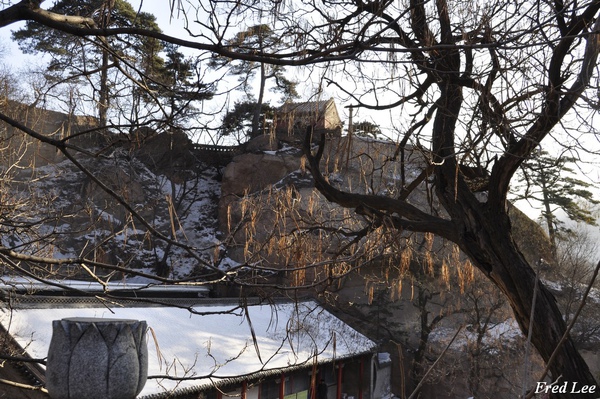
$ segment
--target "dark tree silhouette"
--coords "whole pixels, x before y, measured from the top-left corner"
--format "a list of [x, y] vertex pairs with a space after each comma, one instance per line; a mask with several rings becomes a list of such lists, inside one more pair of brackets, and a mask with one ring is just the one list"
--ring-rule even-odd
[[[111, 97], [115, 95], [113, 86], [115, 82], [111, 81], [110, 72], [118, 67], [119, 59], [127, 58], [134, 61], [143, 73], [152, 75], [163, 62], [159, 54], [162, 49], [162, 43], [154, 38], [129, 35], [122, 35], [116, 41], [105, 37], [87, 38], [74, 36], [48, 27], [31, 19], [25, 27], [13, 32], [13, 39], [17, 41], [21, 49], [28, 54], [45, 54], [50, 56], [48, 74], [56, 83], [67, 79], [71, 81], [91, 79], [98, 75], [98, 83], [94, 88], [98, 95], [97, 108], [101, 126], [106, 126]], [[56, 14], [75, 15], [101, 28], [117, 27], [128, 28], [141, 28], [160, 32], [154, 16], [148, 13], [137, 13], [128, 1], [122, 0], [111, 1], [99, 0], [84, 2], [63, 0], [56, 3], [48, 10]]]
[[557, 215], [557, 211], [562, 210], [571, 221], [580, 222], [596, 226], [596, 222], [590, 210], [579, 202], [585, 202], [598, 205], [599, 201], [595, 200], [593, 193], [589, 190], [592, 185], [577, 177], [571, 165], [575, 165], [576, 159], [566, 156], [553, 157], [544, 150], [532, 159], [525, 162], [522, 167], [523, 173], [521, 181], [523, 185], [523, 192], [518, 194], [517, 199], [523, 199], [529, 201], [531, 205], [537, 208], [541, 207], [541, 216], [545, 223], [551, 242], [553, 252], [556, 256], [557, 241], [559, 234], [565, 229], [564, 224]]
[[[211, 2], [211, 9], [201, 5], [180, 10], [179, 15], [187, 20], [189, 37], [170, 37], [153, 30], [136, 27], [103, 27], [91, 18], [71, 14], [64, 16], [40, 8], [41, 1], [25, 0], [0, 10], [0, 28], [18, 21], [34, 21], [54, 30], [89, 39], [116, 38], [129, 34], [158, 39], [230, 59], [270, 66], [308, 66], [325, 83], [347, 94], [357, 108], [391, 109], [404, 125], [396, 156], [403, 162], [410, 143], [429, 161], [425, 170], [414, 177], [401, 172], [397, 190], [379, 194], [343, 191], [321, 173], [322, 146], [314, 152], [307, 137], [305, 152], [317, 188], [329, 201], [353, 210], [373, 227], [384, 226], [400, 231], [427, 232], [455, 243], [505, 296], [523, 333], [532, 335], [532, 343], [549, 366], [552, 378], [596, 386], [596, 381], [568, 334], [562, 315], [551, 292], [540, 284], [533, 311], [536, 274], [513, 240], [507, 205], [510, 186], [523, 162], [532, 157], [541, 143], [551, 142], [554, 135], [568, 140], [574, 130], [596, 132], [592, 124], [594, 108], [587, 107], [598, 94], [597, 60], [600, 49], [600, 2], [593, 0], [574, 2], [451, 2], [440, 0], [431, 3], [414, 0], [405, 2], [377, 1], [219, 2]], [[286, 41], [283, 50], [262, 46], [249, 48], [230, 45], [228, 39], [239, 26], [258, 26], [269, 21], [274, 36]], [[417, 207], [409, 198], [411, 188], [430, 175], [437, 207]], [[44, 139], [2, 114], [2, 119], [67, 153], [66, 143]], [[473, 187], [465, 171], [479, 171], [486, 184]], [[598, 154], [597, 140], [584, 149]], [[567, 392], [562, 397], [581, 397], [579, 393]], [[575, 121], [576, 128], [568, 127], [566, 121]]]

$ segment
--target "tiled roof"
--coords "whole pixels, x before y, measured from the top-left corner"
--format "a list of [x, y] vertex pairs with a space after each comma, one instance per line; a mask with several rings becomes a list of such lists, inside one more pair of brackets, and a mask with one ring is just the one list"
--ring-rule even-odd
[[291, 102], [287, 102], [280, 107], [280, 111], [284, 113], [288, 113], [293, 112], [297, 114], [320, 114], [324, 112], [327, 108], [328, 104], [334, 100], [329, 98], [329, 100], [313, 101], [297, 103]]

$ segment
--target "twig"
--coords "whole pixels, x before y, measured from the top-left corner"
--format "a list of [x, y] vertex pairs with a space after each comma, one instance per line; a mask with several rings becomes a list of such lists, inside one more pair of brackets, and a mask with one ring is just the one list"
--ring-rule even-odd
[[529, 384], [530, 353], [534, 319], [537, 296], [539, 289], [540, 272], [542, 263], [540, 259], [537, 265], [537, 269], [535, 275], [534, 291], [533, 293], [532, 306], [530, 314], [530, 319], [528, 329], [527, 344], [525, 349], [524, 376], [522, 390], [522, 397], [526, 397], [526, 388]]
[[25, 384], [3, 379], [0, 379], [0, 384], [3, 384], [15, 387], [22, 389], [24, 389], [36, 391], [40, 391], [44, 393], [48, 393], [47, 389], [41, 386], [36, 386]]
[[13, 356], [2, 354], [0, 354], [0, 359], [3, 360], [7, 360], [13, 362], [35, 363], [46, 365], [46, 358], [40, 359], [36, 359], [28, 357], [22, 356]]

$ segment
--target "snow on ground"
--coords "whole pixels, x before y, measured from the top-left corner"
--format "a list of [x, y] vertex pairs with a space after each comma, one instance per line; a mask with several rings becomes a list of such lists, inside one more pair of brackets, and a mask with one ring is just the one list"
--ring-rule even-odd
[[[210, 377], [215, 381], [222, 379], [279, 368], [306, 364], [310, 366], [315, 353], [319, 361], [338, 359], [370, 351], [376, 344], [357, 332], [312, 301], [305, 302], [249, 306], [247, 315], [243, 309], [222, 305], [210, 305], [194, 306], [191, 314], [187, 309], [157, 307], [113, 308], [102, 307], [86, 308], [64, 308], [42, 309], [0, 310], [0, 321], [27, 351], [34, 358], [46, 358], [51, 336], [52, 321], [70, 317], [91, 317], [145, 320], [150, 330], [148, 334], [149, 362], [149, 379], [141, 395], [149, 395], [179, 388], [210, 385]], [[195, 378], [191, 380], [177, 381], [165, 379], [164, 376]], [[256, 348], [252, 339], [251, 324], [256, 335]], [[156, 338], [156, 344], [152, 338], [153, 334]]]
[[[483, 345], [491, 347], [497, 342], [509, 342], [518, 339], [522, 337], [522, 333], [516, 321], [512, 317], [501, 322], [489, 325], [482, 342]], [[451, 347], [455, 349], [464, 347], [477, 340], [477, 334], [475, 329], [471, 326], [466, 326], [459, 334]], [[453, 328], [447, 327], [439, 327], [431, 332], [430, 336], [431, 342], [448, 343], [455, 333], [458, 327]]]
[[[23, 169], [15, 179], [13, 193], [15, 200], [21, 199], [23, 203], [15, 220], [21, 218], [28, 223], [46, 217], [47, 222], [23, 231], [11, 230], [0, 234], [2, 246], [18, 247], [21, 252], [64, 259], [79, 256], [100, 243], [105, 247], [101, 250], [111, 257], [106, 262], [128, 264], [144, 273], [154, 273], [157, 262], [161, 261], [167, 249], [166, 259], [173, 272], [173, 278], [187, 277], [198, 265], [198, 260], [191, 256], [186, 250], [175, 245], [169, 247], [149, 234], [145, 226], [121, 207], [116, 205], [116, 201], [96, 187], [87, 176], [68, 160], [54, 164], [44, 165], [33, 170]], [[169, 237], [175, 232], [174, 241], [194, 248], [194, 252], [207, 262], [211, 263], [215, 247], [219, 245], [216, 217], [221, 184], [216, 180], [217, 169], [206, 166], [195, 175], [191, 172], [185, 176], [190, 178], [183, 183], [181, 176], [176, 176], [180, 181], [174, 182], [164, 175], [152, 170], [123, 149], [117, 149], [107, 158], [82, 159], [83, 165], [117, 191], [124, 189], [126, 198], [134, 209], [145, 218], [147, 222], [164, 235]], [[173, 213], [173, 205], [178, 207]], [[133, 198], [127, 198], [133, 192]]]

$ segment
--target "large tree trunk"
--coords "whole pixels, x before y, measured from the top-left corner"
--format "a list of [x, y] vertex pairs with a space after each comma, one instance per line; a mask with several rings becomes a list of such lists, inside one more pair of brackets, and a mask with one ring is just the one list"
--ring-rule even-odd
[[[108, 67], [109, 57], [107, 49], [103, 49], [102, 54], [102, 63], [101, 72], [100, 87], [98, 108], [99, 118], [99, 123], [101, 127], [106, 127], [108, 122], [107, 118], [109, 105], [109, 97], [108, 74]], [[104, 40], [106, 45], [107, 45], [106, 40]]]
[[262, 132], [259, 131], [260, 123], [261, 112], [264, 100], [264, 95], [266, 83], [266, 75], [265, 64], [261, 62], [260, 68], [259, 93], [255, 109], [253, 115], [252, 124], [252, 128], [251, 137], [254, 138], [260, 135]]
[[[438, 111], [433, 126], [433, 148], [439, 164], [434, 169], [437, 196], [457, 227], [458, 236], [454, 238], [459, 247], [470, 257], [476, 267], [486, 275], [506, 296], [522, 331], [527, 337], [530, 323], [536, 276], [534, 271], [517, 247], [512, 237], [510, 221], [505, 204], [498, 206], [499, 200], [488, 197], [486, 202], [480, 201], [458, 174], [457, 163], [453, 145], [457, 119], [461, 108], [462, 92], [460, 87], [451, 83], [442, 85]], [[596, 382], [587, 365], [579, 353], [570, 337], [558, 347], [567, 328], [554, 297], [541, 283], [536, 298], [536, 306], [533, 319], [532, 343], [545, 362], [549, 361], [555, 349], [559, 347], [556, 357], [549, 367], [553, 381], [562, 375], [561, 382], [567, 381], [570, 388], [574, 382], [579, 385], [596, 386]], [[564, 398], [595, 397], [599, 395], [585, 395], [568, 390], [560, 396]], [[490, 194], [500, 191], [491, 189]]]
[[[444, 206], [458, 225], [460, 233], [457, 243], [463, 252], [469, 256], [475, 266], [487, 276], [504, 294], [508, 300], [516, 320], [525, 336], [529, 333], [536, 276], [534, 270], [521, 253], [512, 238], [510, 220], [506, 209], [494, 209], [486, 203], [479, 202], [466, 187], [459, 187], [465, 182], [460, 179], [454, 183], [458, 188], [457, 198], [453, 190], [443, 192], [443, 184], [438, 192], [442, 195]], [[532, 343], [545, 362], [549, 361], [555, 349], [559, 347], [556, 357], [549, 367], [553, 381], [561, 376], [561, 383], [568, 382], [570, 388], [575, 382], [579, 388], [583, 385], [596, 386], [596, 382], [587, 365], [579, 353], [570, 337], [559, 346], [560, 341], [566, 330], [566, 325], [553, 295], [540, 282], [536, 296], [532, 328]], [[597, 397], [574, 392], [561, 393], [563, 398]], [[442, 168], [447, 173], [455, 167], [446, 166]], [[536, 381], [531, 381], [534, 389]]]
[[[99, 123], [101, 127], [106, 127], [108, 120], [107, 116], [108, 114], [110, 96], [109, 95], [108, 74], [109, 70], [109, 50], [108, 52], [109, 44], [107, 38], [103, 37], [100, 40], [103, 46], [102, 51], [102, 59], [100, 83], [100, 88], [98, 109], [99, 117]], [[102, 17], [101, 24], [102, 28], [107, 28], [110, 24], [111, 11], [113, 6], [114, 1], [108, 0], [103, 3], [102, 8]]]
[[[527, 336], [529, 332], [536, 276], [534, 270], [521, 253], [512, 238], [510, 220], [506, 209], [493, 209], [486, 203], [479, 202], [465, 187], [459, 188], [465, 182], [458, 179], [458, 199], [449, 201], [445, 192], [445, 207], [452, 216], [452, 220], [456, 222], [461, 233], [457, 243], [463, 252], [469, 256], [475, 266], [487, 276], [504, 294], [507, 298], [522, 332]], [[536, 296], [532, 328], [532, 343], [547, 364], [555, 350], [559, 347], [557, 354], [549, 368], [553, 382], [561, 375], [560, 383], [568, 382], [569, 390], [559, 396], [564, 398], [597, 397], [569, 391], [575, 381], [579, 388], [583, 385], [596, 386], [596, 382], [587, 365], [579, 353], [570, 337], [558, 346], [566, 330], [566, 325], [553, 295], [540, 282]], [[533, 389], [537, 381], [531, 381]]]
[[[308, 165], [315, 180], [315, 186], [327, 199], [347, 208], [354, 208], [359, 213], [376, 217], [380, 211], [387, 212], [386, 220], [402, 229], [406, 228], [415, 231], [434, 231], [439, 235], [457, 244], [479, 270], [483, 272], [505, 295], [524, 334], [528, 336], [536, 277], [533, 269], [519, 250], [512, 238], [510, 220], [505, 206], [495, 206], [496, 201], [481, 202], [457, 173], [456, 160], [447, 153], [452, 151], [452, 146], [441, 147], [444, 141], [436, 141], [437, 154], [445, 161], [434, 160], [436, 164], [434, 171], [437, 197], [452, 220], [432, 218], [406, 203], [385, 197], [342, 192], [329, 184], [319, 171], [319, 161], [323, 151], [324, 139], [314, 157], [310, 149], [311, 135], [307, 134], [304, 150], [308, 160]], [[599, 397], [594, 395], [571, 392], [572, 383], [577, 383], [577, 387], [596, 387], [596, 382], [587, 365], [569, 337], [559, 346], [566, 329], [562, 315], [552, 294], [540, 283], [536, 299], [536, 306], [533, 319], [532, 343], [545, 362], [549, 362], [554, 351], [558, 347], [557, 355], [549, 367], [553, 381], [561, 375], [561, 381], [568, 383], [569, 390], [559, 396], [564, 398]], [[459, 115], [448, 104], [457, 102], [460, 108], [460, 93], [447, 96], [447, 107], [440, 106], [439, 115], [443, 115], [434, 130], [445, 133], [453, 128], [451, 118], [444, 120], [444, 115]], [[394, 218], [393, 213], [407, 215], [408, 219]], [[537, 381], [532, 381], [531, 388], [535, 389]], [[423, 222], [414, 222], [419, 217]]]
[[[468, 254], [475, 264], [506, 296], [522, 331], [527, 337], [530, 323], [536, 275], [516, 246], [511, 236], [505, 232], [510, 231], [510, 222], [504, 210], [495, 211], [487, 210], [484, 214], [480, 210], [470, 209], [465, 215], [465, 232], [459, 244], [464, 252]], [[532, 343], [546, 363], [549, 361], [566, 330], [566, 325], [553, 295], [540, 282], [536, 296], [533, 320]], [[575, 347], [573, 340], [569, 337], [560, 347], [554, 360], [549, 367], [552, 374], [552, 381], [562, 375], [560, 382], [568, 381], [570, 387], [576, 381], [579, 387], [586, 385], [596, 386], [596, 382], [587, 365]], [[560, 397], [589, 397], [591, 396], [568, 392]], [[533, 388], [536, 381], [532, 381]]]

